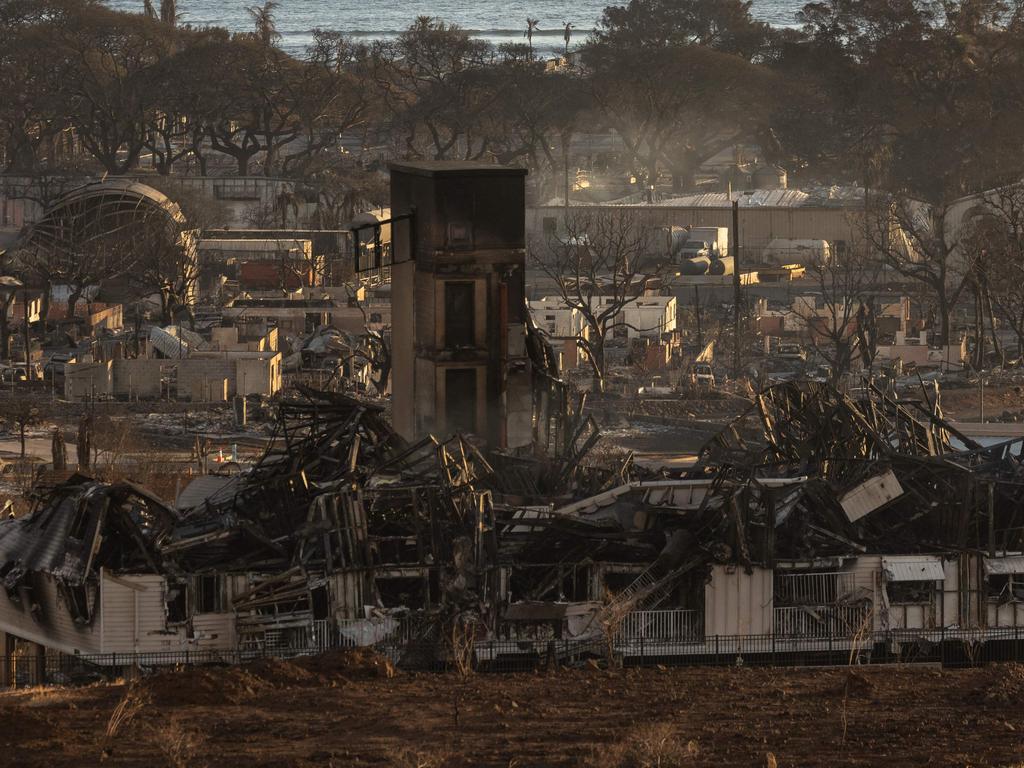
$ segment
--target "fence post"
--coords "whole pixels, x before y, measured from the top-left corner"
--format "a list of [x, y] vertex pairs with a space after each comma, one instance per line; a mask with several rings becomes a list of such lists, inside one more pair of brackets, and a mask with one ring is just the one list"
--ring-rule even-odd
[[715, 634], [715, 662], [717, 665], [719, 654], [719, 635]]

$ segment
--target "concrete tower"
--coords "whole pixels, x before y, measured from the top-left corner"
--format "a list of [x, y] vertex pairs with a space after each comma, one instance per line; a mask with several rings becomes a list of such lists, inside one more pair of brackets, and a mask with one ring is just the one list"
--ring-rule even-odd
[[392, 302], [393, 422], [398, 433], [412, 441], [431, 433], [444, 438], [456, 432], [475, 433], [494, 447], [517, 447], [531, 441], [532, 399], [529, 363], [526, 352], [525, 259], [525, 170], [481, 163], [437, 161], [393, 164], [391, 168], [391, 214], [414, 214], [408, 226], [392, 227]]

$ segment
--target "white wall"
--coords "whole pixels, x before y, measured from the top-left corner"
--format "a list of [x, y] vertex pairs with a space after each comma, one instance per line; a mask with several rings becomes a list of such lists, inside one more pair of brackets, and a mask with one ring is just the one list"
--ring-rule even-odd
[[713, 565], [711, 581], [705, 586], [705, 635], [758, 635], [772, 633], [774, 620], [773, 609], [774, 578], [772, 569], [754, 567], [749, 575], [742, 566], [722, 565]]

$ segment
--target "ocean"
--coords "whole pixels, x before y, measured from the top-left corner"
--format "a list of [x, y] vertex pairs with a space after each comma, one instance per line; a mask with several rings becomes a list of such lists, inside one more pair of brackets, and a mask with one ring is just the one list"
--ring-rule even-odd
[[[317, 28], [343, 31], [353, 38], [367, 40], [392, 38], [420, 16], [434, 16], [459, 25], [495, 45], [506, 42], [523, 42], [527, 16], [540, 20], [539, 30], [534, 32], [534, 47], [540, 52], [562, 50], [563, 24], [568, 21], [574, 28], [573, 44], [582, 41], [593, 27], [610, 0], [462, 0], [328, 0], [281, 0], [275, 14], [282, 47], [291, 52], [301, 52], [310, 41], [311, 31]], [[253, 25], [245, 8], [255, 5], [257, 0], [178, 0], [182, 21], [194, 26], [213, 25], [225, 27], [233, 31], [248, 30]], [[805, 0], [754, 0], [753, 13], [757, 18], [778, 26], [794, 25], [796, 13]], [[109, 6], [118, 10], [142, 11], [143, 0], [106, 0]]]

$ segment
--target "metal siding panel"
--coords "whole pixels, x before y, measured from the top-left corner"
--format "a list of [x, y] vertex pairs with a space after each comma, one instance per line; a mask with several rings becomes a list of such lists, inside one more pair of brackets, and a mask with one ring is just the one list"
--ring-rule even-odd
[[184, 627], [168, 627], [165, 602], [165, 583], [163, 577], [156, 575], [126, 577], [146, 589], [137, 593], [136, 604], [137, 648], [139, 652], [172, 652], [184, 650], [188, 647], [185, 637]]
[[47, 623], [46, 627], [40, 626], [30, 615], [13, 604], [4, 594], [0, 594], [0, 630], [32, 642], [38, 642], [50, 648], [68, 653], [99, 653], [101, 646], [98, 617], [88, 628], [76, 625], [59, 598], [56, 584], [50, 577], [42, 576], [37, 581], [40, 602], [44, 607]]
[[941, 597], [941, 614], [938, 618], [944, 626], [954, 626], [958, 624], [959, 610], [959, 560], [949, 560], [943, 562], [944, 576]]
[[878, 593], [878, 582], [877, 575], [881, 569], [881, 557], [872, 555], [857, 557], [850, 569], [853, 573], [855, 598], [867, 598], [871, 600], [872, 610], [872, 630], [881, 630], [881, 625], [879, 612], [880, 604], [880, 597]]
[[196, 635], [195, 647], [204, 650], [229, 650], [234, 648], [236, 644], [235, 627], [235, 615], [231, 613], [205, 613], [192, 616], [192, 627]]
[[771, 570], [756, 567], [749, 576], [741, 567], [715, 565], [712, 569], [712, 579], [705, 589], [706, 635], [764, 634], [771, 631], [773, 579]]
[[103, 585], [103, 599], [101, 607], [103, 618], [103, 632], [102, 645], [104, 653], [129, 653], [135, 651], [134, 634], [135, 617], [134, 604], [135, 590], [104, 576]]
[[941, 558], [930, 556], [896, 556], [896, 557], [882, 557], [882, 569], [888, 581], [939, 581], [944, 580], [945, 576]]

